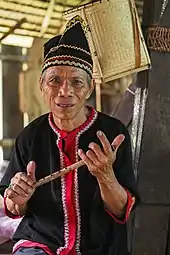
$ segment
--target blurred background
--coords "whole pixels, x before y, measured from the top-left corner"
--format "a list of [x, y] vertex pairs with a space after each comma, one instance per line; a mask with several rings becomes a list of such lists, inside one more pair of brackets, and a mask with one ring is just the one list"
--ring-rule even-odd
[[[26, 125], [35, 118], [47, 111], [39, 91], [39, 77], [41, 69], [43, 50], [43, 44], [50, 38], [62, 32], [66, 22], [63, 15], [64, 12], [69, 10], [94, 1], [72, 0], [0, 0], [0, 164], [5, 160], [9, 159], [11, 151], [15, 138], [22, 129]], [[102, 84], [100, 91], [95, 90], [88, 103], [96, 107], [96, 101], [98, 97], [102, 99], [98, 102], [98, 108], [102, 111], [110, 115], [120, 118], [127, 126], [130, 125], [132, 117], [133, 101], [135, 89], [135, 74], [133, 74], [114, 81]], [[143, 5], [143, 0], [137, 0], [136, 4], [139, 16], [141, 21]]]
[[[100, 83], [95, 89], [91, 97], [87, 103], [94, 106], [98, 110], [121, 120], [128, 128], [131, 133], [134, 171], [137, 178], [140, 192], [142, 199], [141, 204], [137, 209], [129, 225], [129, 248], [133, 255], [170, 255], [170, 173], [169, 169], [170, 161], [169, 153], [170, 149], [170, 70], [169, 66], [170, 60], [170, 0], [99, 0], [100, 3], [113, 2], [121, 7], [112, 17], [114, 21], [110, 23], [115, 25], [115, 18], [122, 22], [122, 18], [127, 31], [128, 45], [136, 46], [130, 39], [135, 36], [130, 35], [127, 16], [122, 14], [124, 4], [136, 4], [139, 20], [138, 24], [142, 22], [142, 30], [145, 34], [152, 64], [150, 71], [125, 75], [118, 79], [114, 79]], [[0, 180], [5, 172], [15, 139], [21, 130], [31, 121], [48, 110], [44, 104], [39, 89], [39, 76], [41, 72], [43, 49], [43, 44], [50, 38], [63, 32], [66, 22], [64, 14], [88, 4], [93, 5], [97, 1], [69, 0], [0, 0]], [[98, 31], [102, 31], [99, 35], [101, 48], [110, 53], [109, 60], [114, 57], [114, 63], [118, 60], [130, 60], [126, 46], [122, 38], [120, 45], [115, 43], [115, 33], [121, 30], [118, 22], [114, 32], [109, 22], [110, 31], [106, 30], [108, 10], [103, 9], [106, 19], [102, 19], [100, 15], [95, 25], [94, 19], [90, 15], [90, 22], [93, 22], [95, 29], [99, 23]], [[11, 242], [3, 248], [1, 239], [2, 235], [10, 239], [14, 231], [11, 222], [0, 215], [0, 254], [11, 254]], [[114, 49], [106, 48], [108, 42], [115, 45]], [[102, 37], [103, 31], [107, 33], [109, 38]], [[118, 47], [120, 52], [115, 56], [115, 51]], [[136, 21], [137, 17], [135, 7], [135, 11], [134, 20]], [[122, 46], [127, 50], [122, 54]], [[4, 222], [8, 225], [5, 229]], [[0, 213], [2, 206], [0, 201]], [[8, 232], [3, 234], [4, 229]], [[139, 39], [139, 34], [135, 38]], [[111, 65], [110, 69], [114, 69]]]

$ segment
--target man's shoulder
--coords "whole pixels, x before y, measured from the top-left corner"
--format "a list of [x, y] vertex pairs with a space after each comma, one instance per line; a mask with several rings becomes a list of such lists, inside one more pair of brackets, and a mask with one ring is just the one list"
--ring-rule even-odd
[[24, 139], [26, 136], [27, 138], [32, 137], [35, 132], [40, 134], [40, 133], [45, 131], [45, 130], [48, 125], [48, 114], [49, 113], [45, 114], [35, 119], [31, 122], [22, 130], [18, 136], [18, 139]]
[[98, 129], [100, 128], [107, 136], [115, 136], [120, 134], [124, 134], [125, 136], [129, 136], [129, 133], [127, 128], [120, 120], [116, 118], [100, 112], [98, 114], [98, 120], [96, 124]]
[[118, 119], [114, 117], [113, 117], [101, 112], [98, 112], [98, 120], [101, 122], [103, 122], [101, 123], [109, 128], [111, 128], [113, 126], [116, 128], [121, 128], [125, 129], [124, 128], [126, 129], [125, 125]]

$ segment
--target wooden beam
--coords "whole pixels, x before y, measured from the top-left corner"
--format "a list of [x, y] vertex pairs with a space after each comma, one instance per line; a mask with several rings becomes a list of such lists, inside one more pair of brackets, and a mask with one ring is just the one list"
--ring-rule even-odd
[[46, 13], [46, 14], [43, 20], [40, 33], [41, 38], [45, 33], [47, 30], [48, 26], [50, 22], [50, 20], [52, 16], [55, 3], [55, 0], [50, 0]]
[[[8, 27], [8, 25], [5, 25], [9, 22], [7, 21], [12, 22], [18, 22], [17, 17], [17, 13], [16, 15], [16, 19], [9, 17], [0, 17], [0, 26], [4, 26]], [[31, 22], [31, 20], [27, 20], [27, 22], [27, 23], [31, 25], [35, 25], [41, 27], [42, 23], [43, 22], [40, 22], [34, 21], [33, 18]], [[56, 18], [57, 19], [52, 19], [53, 23], [56, 21], [62, 22], [63, 20], [64, 22], [64, 19]], [[50, 28], [55, 29], [56, 27], [56, 25], [54, 25], [50, 24], [49, 27]], [[22, 27], [25, 28], [25, 26]], [[27, 19], [27, 17], [25, 18]], [[10, 25], [9, 26], [10, 28]]]
[[[145, 254], [158, 255], [169, 255], [170, 250], [169, 243], [170, 223], [169, 225], [170, 205], [170, 191], [169, 187], [170, 173], [169, 169], [170, 161], [169, 153], [170, 143], [170, 124], [169, 120], [170, 112], [170, 93], [169, 84], [170, 80], [169, 73], [170, 54], [167, 52], [159, 52], [153, 48], [150, 53], [152, 68], [148, 73], [148, 77], [146, 81], [146, 86], [141, 86], [146, 77], [142, 77], [142, 73], [138, 78], [138, 82], [141, 83], [138, 90], [146, 90], [148, 95], [146, 103], [145, 117], [143, 122], [144, 126], [142, 133], [138, 127], [137, 132], [133, 134], [133, 139], [139, 140], [140, 136], [142, 137], [142, 142], [136, 142], [136, 152], [140, 150], [141, 154], [136, 157], [135, 162], [137, 161], [136, 168], [138, 172], [138, 185], [142, 199], [141, 205], [136, 212], [134, 223], [132, 249], [131, 255], [141, 255]], [[170, 28], [170, 3], [168, 3], [167, 8], [160, 21], [163, 0], [144, 0], [143, 25], [144, 31], [147, 32], [147, 29], [155, 25], [162, 27]], [[141, 102], [136, 100], [136, 104], [141, 108]], [[136, 116], [139, 116], [138, 112], [136, 111]], [[144, 34], [147, 38], [147, 33]], [[141, 117], [139, 121], [141, 122]]]
[[4, 34], [0, 39], [0, 42], [8, 36], [8, 35], [13, 34], [16, 29], [20, 28], [23, 23], [26, 22], [26, 18], [22, 18], [21, 20], [16, 23], [16, 25], [9, 29], [9, 31]]
[[1, 10], [3, 10], [3, 16], [5, 16], [6, 12], [21, 14], [23, 14], [23, 16], [28, 15], [32, 15], [33, 17], [39, 15], [41, 17], [43, 17], [45, 13], [45, 12], [44, 8], [43, 10], [40, 14], [40, 12], [36, 13], [38, 10], [38, 8], [33, 8], [30, 10], [26, 8], [28, 7], [23, 8], [21, 4], [20, 7], [20, 11], [19, 8], [15, 8], [15, 9], [5, 7], [5, 5], [2, 6], [0, 6]]
[[[32, 26], [32, 24], [30, 24], [30, 27], [24, 26], [21, 28], [18, 29], [23, 30], [30, 32], [40, 32], [41, 28], [41, 26], [39, 25]], [[53, 26], [53, 28], [50, 26], [48, 26], [46, 33], [54, 35], [52, 34], [56, 34], [56, 30], [60, 28], [60, 26], [56, 26], [55, 29]], [[5, 25], [1, 25], [0, 23], [0, 28], [1, 32], [8, 32], [3, 30], [4, 29], [10, 29], [10, 26]]]
[[[24, 4], [22, 0], [22, 2], [15, 3], [17, 2], [14, 0], [10, 0], [11, 3], [20, 4], [24, 7], [28, 7], [39, 8], [44, 10], [45, 8], [45, 11], [47, 7], [49, 2], [44, 3], [46, 2], [43, 1], [41, 2], [39, 1], [34, 1], [36, 0], [32, 1], [29, 5], [29, 0], [27, 5], [27, 1], [26, 0]], [[55, 7], [55, 11], [57, 8], [57, 6], [69, 8], [74, 8], [78, 6], [79, 5], [70, 4], [66, 4], [66, 5], [61, 2], [57, 1], [56, 0]], [[89, 1], [82, 1], [83, 3], [86, 2], [91, 2]], [[40, 2], [40, 4], [35, 4], [38, 2]], [[39, 5], [42, 3], [43, 3], [43, 5]]]

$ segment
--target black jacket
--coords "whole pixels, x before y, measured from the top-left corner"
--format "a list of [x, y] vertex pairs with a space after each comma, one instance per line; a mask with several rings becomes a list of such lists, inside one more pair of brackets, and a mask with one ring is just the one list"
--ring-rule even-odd
[[[76, 248], [77, 254], [88, 255], [124, 255], [128, 254], [127, 247], [127, 233], [126, 224], [119, 224], [106, 212], [102, 201], [98, 184], [96, 178], [91, 175], [86, 166], [77, 169], [77, 185], [76, 187], [78, 208], [76, 213], [78, 228], [77, 226]], [[66, 221], [68, 211], [64, 207], [63, 200], [65, 197], [61, 179], [57, 179], [38, 188], [28, 203], [28, 210], [25, 216], [21, 222], [14, 236], [15, 241], [22, 239], [31, 240], [45, 244], [54, 252], [60, 247], [64, 246], [69, 234], [66, 228], [68, 227]], [[0, 189], [2, 195], [10, 180], [18, 171], [26, 171], [26, 165], [31, 160], [36, 161], [36, 178], [37, 180], [61, 168], [61, 154], [56, 144], [58, 136], [50, 126], [48, 119], [48, 113], [38, 118], [27, 126], [18, 136], [9, 166], [5, 175], [1, 182]], [[100, 144], [96, 134], [99, 129], [104, 132], [111, 143], [116, 136], [121, 133], [125, 135], [125, 140], [118, 151], [116, 161], [113, 167], [116, 176], [120, 184], [131, 192], [131, 193], [138, 200], [138, 194], [132, 166], [130, 138], [127, 130], [121, 122], [104, 114], [95, 112], [93, 118], [82, 128], [85, 130], [80, 130], [76, 138], [77, 148], [81, 148], [87, 152], [89, 143], [93, 141]]]

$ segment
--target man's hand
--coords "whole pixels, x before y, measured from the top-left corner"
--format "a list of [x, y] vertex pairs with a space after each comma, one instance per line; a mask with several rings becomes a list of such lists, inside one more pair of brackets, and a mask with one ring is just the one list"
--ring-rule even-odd
[[18, 172], [11, 180], [11, 182], [9, 186], [6, 190], [4, 195], [14, 203], [20, 206], [21, 205], [25, 205], [34, 193], [35, 189], [33, 186], [33, 185], [36, 181], [35, 176], [35, 171], [36, 165], [34, 161], [30, 161], [27, 166], [27, 174], [26, 174], [22, 172]]
[[115, 162], [116, 158], [116, 154], [119, 147], [122, 143], [123, 142], [125, 137], [121, 134], [116, 137], [113, 141], [112, 144], [110, 144], [104, 133], [98, 130], [97, 135], [101, 143], [103, 148], [101, 150], [100, 146], [95, 143], [90, 143], [89, 146], [90, 150], [87, 151], [86, 154], [81, 150], [78, 151], [80, 157], [84, 162], [87, 166], [92, 175], [94, 175], [98, 180], [102, 181], [106, 181], [113, 180], [114, 175], [113, 168], [113, 163]]
[[87, 151], [86, 154], [81, 150], [79, 150], [79, 155], [84, 162], [87, 166], [92, 175], [94, 175], [97, 179], [100, 189], [102, 199], [108, 210], [118, 217], [122, 217], [124, 215], [128, 197], [126, 192], [124, 188], [119, 184], [115, 176], [113, 168], [113, 164], [116, 159], [116, 154], [119, 147], [125, 139], [124, 135], [120, 134], [113, 141], [111, 145], [104, 134], [100, 131], [96, 133], [98, 137], [101, 142], [103, 148], [101, 150], [100, 146], [95, 143], [90, 143], [89, 146], [90, 150]]

